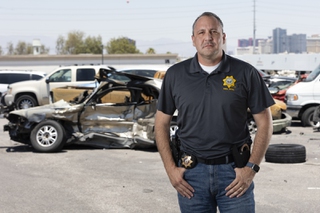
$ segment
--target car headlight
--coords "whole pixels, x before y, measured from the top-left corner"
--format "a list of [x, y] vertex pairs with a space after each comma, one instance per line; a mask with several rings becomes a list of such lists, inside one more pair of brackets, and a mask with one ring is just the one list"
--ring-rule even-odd
[[287, 101], [297, 101], [298, 99], [298, 95], [296, 94], [287, 94]]

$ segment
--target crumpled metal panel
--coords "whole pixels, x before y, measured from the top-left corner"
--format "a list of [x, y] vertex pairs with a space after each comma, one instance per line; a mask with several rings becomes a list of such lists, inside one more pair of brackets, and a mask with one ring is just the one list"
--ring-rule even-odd
[[123, 148], [146, 147], [154, 146], [154, 136], [153, 129], [154, 117], [156, 110], [156, 101], [154, 101], [149, 104], [139, 105], [138, 106], [134, 105], [120, 106], [104, 104], [98, 104], [94, 106], [86, 106], [80, 117], [82, 132], [81, 134], [77, 133], [73, 135], [81, 141], [81, 144], [88, 144], [108, 148]]
[[84, 107], [81, 105], [76, 105], [74, 106], [63, 100], [59, 100], [61, 101], [55, 102], [56, 103], [41, 106], [30, 108], [27, 110], [21, 109], [23, 110], [16, 110], [11, 112], [10, 114], [21, 116], [29, 120], [29, 122], [33, 122], [38, 123], [43, 120], [46, 119], [50, 118], [54, 118], [71, 121], [76, 122], [77, 122], [77, 116], [78, 112]]

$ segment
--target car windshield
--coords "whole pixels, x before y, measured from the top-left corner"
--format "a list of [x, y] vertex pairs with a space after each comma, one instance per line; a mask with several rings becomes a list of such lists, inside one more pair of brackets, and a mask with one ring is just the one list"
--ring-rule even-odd
[[304, 81], [307, 82], [313, 81], [319, 74], [320, 72], [320, 64], [316, 69], [311, 72]]
[[284, 80], [282, 81], [280, 81], [270, 82], [269, 87], [275, 87], [279, 89], [280, 90], [286, 89], [287, 88], [293, 84], [294, 84], [294, 81]]

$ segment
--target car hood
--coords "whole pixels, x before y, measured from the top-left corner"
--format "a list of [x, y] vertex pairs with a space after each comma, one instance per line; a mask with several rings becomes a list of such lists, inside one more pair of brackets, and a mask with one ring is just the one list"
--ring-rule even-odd
[[291, 87], [287, 90], [287, 94], [294, 94], [298, 93], [300, 94], [309, 93], [312, 91], [309, 89], [314, 87], [309, 86], [313, 84], [313, 82], [300, 82], [296, 84]]
[[63, 100], [61, 100], [54, 103], [36, 107], [25, 109], [15, 110], [10, 112], [8, 118], [9, 118], [15, 115], [20, 116], [26, 118], [31, 122], [40, 122], [40, 121], [48, 118], [52, 118], [56, 117], [60, 119], [64, 119], [68, 120], [73, 119], [74, 115], [81, 110], [83, 105], [81, 104], [71, 104]]

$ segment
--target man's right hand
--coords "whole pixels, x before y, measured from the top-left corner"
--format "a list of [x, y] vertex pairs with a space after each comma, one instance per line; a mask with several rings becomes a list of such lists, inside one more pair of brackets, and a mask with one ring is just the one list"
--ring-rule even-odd
[[179, 167], [175, 167], [169, 172], [168, 173], [169, 178], [172, 185], [183, 197], [186, 197], [190, 199], [193, 197], [193, 193], [194, 191], [193, 187], [186, 182], [183, 177], [186, 169], [184, 168]]

